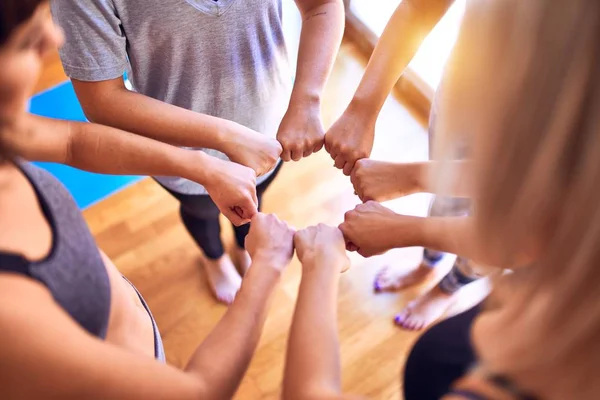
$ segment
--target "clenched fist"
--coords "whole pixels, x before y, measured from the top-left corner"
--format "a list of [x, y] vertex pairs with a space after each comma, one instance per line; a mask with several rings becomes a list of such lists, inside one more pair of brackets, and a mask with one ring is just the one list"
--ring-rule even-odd
[[421, 173], [420, 164], [416, 163], [395, 163], [378, 161], [367, 159], [362, 159], [357, 161], [351, 175], [351, 181], [357, 194], [363, 202], [374, 200], [380, 202], [385, 201], [419, 192], [421, 188], [420, 182], [421, 178]]
[[294, 242], [298, 258], [304, 267], [321, 267], [325, 268], [334, 267], [340, 272], [346, 271], [349, 267], [350, 263], [345, 250], [345, 242], [342, 232], [337, 228], [332, 227], [322, 224], [298, 231], [295, 235]]
[[207, 181], [203, 183], [209, 195], [221, 212], [226, 217], [235, 225], [238, 226], [248, 223], [257, 212], [258, 203], [256, 191], [256, 175], [253, 169], [231, 162], [222, 160], [212, 157], [208, 168]]
[[298, 107], [290, 108], [285, 115], [281, 123], [278, 131], [277, 138], [283, 149], [281, 157], [283, 161], [298, 161], [302, 158], [317, 152], [323, 147], [324, 141], [324, 129], [322, 124], [319, 104], [306, 107]]
[[253, 264], [257, 262], [271, 266], [281, 272], [287, 267], [290, 262], [294, 252], [294, 238], [295, 230], [289, 226], [286, 222], [279, 220], [276, 215], [270, 214], [256, 213], [252, 219], [250, 231], [246, 239], [245, 247], [251, 257]]
[[327, 151], [335, 162], [335, 167], [342, 169], [344, 174], [349, 176], [355, 165], [358, 160], [369, 157], [373, 148], [375, 129], [375, 120], [372, 120], [349, 108], [344, 113], [334, 124], [328, 131], [325, 136], [325, 146]]
[[224, 141], [224, 153], [234, 162], [250, 168], [254, 170], [257, 177], [264, 175], [274, 168], [281, 154], [282, 150], [280, 143], [275, 139], [266, 136], [250, 129], [244, 126], [231, 121], [227, 121], [226, 130]]
[[[358, 205], [354, 210], [350, 211], [345, 214], [345, 220], [339, 227], [344, 235], [349, 250], [357, 251], [361, 255], [365, 257], [369, 257], [383, 253], [397, 246], [398, 242], [403, 238], [396, 237], [404, 234], [401, 228], [405, 217], [410, 220], [417, 217], [407, 217], [397, 214], [376, 202], [371, 201], [364, 204]], [[412, 235], [415, 233], [406, 230], [408, 235]]]

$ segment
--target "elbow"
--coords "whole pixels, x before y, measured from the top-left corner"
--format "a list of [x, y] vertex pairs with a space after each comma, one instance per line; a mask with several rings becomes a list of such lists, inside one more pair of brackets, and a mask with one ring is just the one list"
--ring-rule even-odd
[[84, 99], [80, 98], [79, 100], [85, 117], [90, 122], [105, 125], [110, 125], [107, 117], [110, 113], [104, 105], [102, 100]]
[[115, 111], [116, 98], [121, 95], [121, 90], [127, 90], [120, 81], [116, 85], [115, 82], [82, 82], [73, 80], [72, 82], [78, 99], [84, 114], [88, 121], [95, 123], [106, 125], [110, 125], [111, 116]]

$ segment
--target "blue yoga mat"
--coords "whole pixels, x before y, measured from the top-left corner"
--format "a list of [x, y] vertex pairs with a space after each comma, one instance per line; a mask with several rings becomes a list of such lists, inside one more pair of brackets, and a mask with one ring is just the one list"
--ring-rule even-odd
[[[47, 170], [59, 179], [68, 189], [75, 199], [79, 207], [83, 209], [107, 197], [141, 179], [137, 176], [121, 176], [103, 175], [86, 172], [70, 167], [58, 164], [48, 163], [35, 163], [39, 166]], [[31, 98], [30, 110], [33, 114], [53, 118], [78, 121], [87, 121], [70, 82], [66, 82], [58, 86]]]

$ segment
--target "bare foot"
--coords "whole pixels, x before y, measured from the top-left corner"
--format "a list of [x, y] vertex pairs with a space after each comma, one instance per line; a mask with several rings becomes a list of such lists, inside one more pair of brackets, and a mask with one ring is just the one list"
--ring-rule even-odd
[[429, 291], [412, 302], [395, 317], [395, 323], [404, 328], [410, 330], [421, 330], [441, 318], [456, 300], [458, 293], [452, 294], [448, 294], [444, 292], [437, 285]]
[[376, 277], [374, 283], [374, 289], [376, 292], [401, 290], [410, 286], [422, 283], [428, 279], [434, 274], [435, 268], [434, 268], [423, 263], [421, 263], [417, 269], [407, 271], [389, 266], [382, 268]]
[[251, 258], [248, 252], [243, 248], [236, 246], [233, 251], [232, 249], [232, 254], [234, 263], [238, 271], [242, 277], [246, 274], [251, 264]]
[[226, 255], [216, 260], [212, 260], [205, 258], [203, 261], [209, 284], [215, 297], [220, 302], [229, 305], [232, 303], [241, 285], [242, 279], [228, 255]]

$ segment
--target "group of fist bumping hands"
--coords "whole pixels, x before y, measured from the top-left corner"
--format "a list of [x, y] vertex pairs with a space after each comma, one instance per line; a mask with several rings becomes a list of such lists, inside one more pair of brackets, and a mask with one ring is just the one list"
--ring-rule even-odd
[[[253, 140], [257, 151], [245, 154], [252, 158], [231, 160], [253, 168], [238, 176], [237, 196], [225, 195], [228, 209], [221, 206], [218, 195], [210, 193], [223, 212], [236, 226], [252, 222], [252, 229], [269, 232], [269, 240], [280, 240], [282, 248], [293, 252], [292, 241], [302, 261], [309, 252], [321, 250], [329, 252], [333, 249], [344, 249], [357, 252], [366, 257], [377, 255], [396, 247], [416, 244], [414, 237], [396, 238], [390, 230], [397, 218], [410, 222], [411, 217], [401, 216], [378, 203], [415, 193], [426, 191], [429, 168], [434, 168], [433, 162], [398, 163], [379, 161], [369, 159], [374, 143], [374, 123], [366, 128], [349, 108], [336, 123], [325, 133], [320, 120], [311, 125], [309, 131], [299, 132], [286, 128], [286, 119], [283, 120], [276, 139], [261, 137], [262, 143]], [[334, 165], [350, 178], [356, 194], [364, 203], [346, 213], [344, 222], [337, 227], [320, 224], [297, 232], [285, 222], [272, 215], [263, 214], [257, 210], [256, 179], [274, 168], [279, 157], [285, 162], [298, 161], [320, 151], [324, 147], [334, 161]], [[247, 250], [252, 254], [252, 244], [247, 242]], [[345, 256], [344, 252], [336, 253]]]

